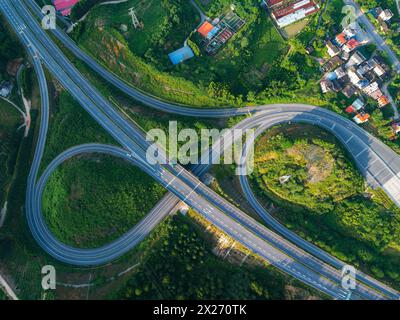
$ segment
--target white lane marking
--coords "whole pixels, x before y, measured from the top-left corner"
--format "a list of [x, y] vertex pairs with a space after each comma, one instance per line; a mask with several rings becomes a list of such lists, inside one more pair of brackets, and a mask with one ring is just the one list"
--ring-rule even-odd
[[191, 193], [192, 195], [194, 191], [198, 188], [201, 183], [200, 181], [195, 187], [195, 188], [191, 190], [191, 192], [187, 195], [183, 201], [185, 202], [191, 195]]
[[353, 135], [344, 143], [347, 144], [354, 138], [354, 135]]
[[363, 150], [354, 157], [357, 158], [363, 153], [367, 150], [369, 149], [367, 148], [366, 148]]
[[165, 186], [168, 187], [180, 176], [180, 175], [183, 171], [183, 169], [181, 169], [181, 171]]

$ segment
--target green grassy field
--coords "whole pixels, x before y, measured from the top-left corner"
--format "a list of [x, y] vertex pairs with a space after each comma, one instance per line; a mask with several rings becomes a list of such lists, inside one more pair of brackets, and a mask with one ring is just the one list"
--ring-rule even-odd
[[271, 20], [266, 17], [266, 15], [262, 15], [259, 25], [255, 29], [255, 30], [252, 42], [253, 46], [252, 49], [251, 47], [253, 64], [257, 68], [261, 68], [265, 63], [272, 64], [276, 58], [277, 58], [287, 49], [287, 45], [279, 33], [278, 33]]

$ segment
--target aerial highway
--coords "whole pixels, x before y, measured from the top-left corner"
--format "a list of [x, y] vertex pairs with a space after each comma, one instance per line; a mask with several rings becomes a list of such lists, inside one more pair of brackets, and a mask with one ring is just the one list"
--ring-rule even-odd
[[[274, 249], [268, 244], [248, 231], [244, 227], [237, 223], [232, 219], [227, 218], [223, 213], [211, 206], [206, 201], [202, 199], [196, 201], [192, 200], [199, 197], [192, 188], [187, 186], [179, 179], [169, 177], [168, 181], [175, 181], [173, 185], [169, 183], [169, 188], [192, 207], [202, 213], [213, 223], [229, 234], [233, 236], [279, 268], [314, 287], [331, 296], [338, 298], [344, 298], [343, 289], [321, 277], [297, 262], [289, 265], [290, 259], [280, 253], [272, 256], [270, 252]], [[35, 52], [35, 56], [39, 55], [49, 69], [82, 105], [114, 138], [128, 149], [130, 154], [134, 154], [136, 149], [136, 151], [143, 152], [137, 144], [128, 138], [126, 134], [102, 112], [108, 112], [111, 110], [103, 110], [105, 101], [101, 99], [98, 93], [80, 79], [80, 75], [74, 73], [73, 79], [54, 61], [53, 55], [57, 56], [56, 52], [48, 54], [45, 47], [40, 47], [40, 53]], [[25, 25], [17, 14], [18, 10], [13, 10], [7, 1], [2, 1], [1, 6], [10, 22], [18, 32], [19, 36], [26, 41], [28, 47], [32, 46], [37, 50], [40, 46], [39, 42], [33, 44], [29, 28]], [[36, 222], [37, 213], [28, 209], [28, 215], [33, 216], [28, 218], [28, 222], [36, 239], [43, 247], [47, 251], [55, 255], [48, 247], [50, 242], [42, 240], [42, 234], [39, 230], [46, 230], [45, 227]], [[88, 261], [84, 259], [76, 259], [68, 260], [74, 264], [80, 264], [91, 265], [99, 263], [99, 260], [86, 252]], [[74, 68], [70, 66], [62, 64], [69, 72], [77, 72]], [[80, 88], [82, 87], [90, 91], [90, 99]], [[169, 173], [170, 172], [158, 172], [156, 178]], [[96, 100], [101, 109], [90, 100], [92, 99]], [[372, 298], [378, 298], [382, 296], [373, 293]], [[38, 199], [31, 199], [33, 205], [38, 202]], [[80, 86], [78, 87], [74, 81], [80, 81]], [[59, 248], [58, 253], [63, 252], [63, 248]], [[71, 250], [76, 253], [76, 248]], [[40, 26], [38, 32], [42, 32]], [[43, 35], [39, 37], [43, 41]], [[354, 298], [358, 297], [355, 293]]]
[[[155, 109], [181, 115], [197, 117], [212, 118], [229, 117], [237, 115], [247, 115], [271, 109], [272, 105], [266, 105], [242, 108], [198, 109], [159, 100], [158, 98], [153, 97], [134, 88], [96, 62], [95, 59], [84, 52], [61, 30], [58, 28], [52, 31], [57, 37], [75, 56], [83, 61], [106, 80], [134, 99], [143, 103]], [[400, 159], [392, 150], [378, 140], [350, 121], [334, 113], [327, 110], [321, 110], [321, 117], [332, 117], [332, 123], [340, 123], [354, 133], [346, 136], [351, 140], [355, 137], [355, 141], [352, 142], [353, 145], [359, 145], [357, 139], [362, 140], [371, 144], [370, 149], [379, 150], [379, 154], [387, 165], [381, 168], [380, 172], [371, 173], [367, 171], [363, 173], [371, 185], [377, 187], [382, 187], [395, 203], [400, 207], [400, 192], [397, 178], [400, 171]], [[34, 0], [24, 0], [40, 18], [43, 14]], [[358, 150], [362, 153], [353, 153], [358, 159], [364, 158], [367, 163], [364, 163], [361, 169], [365, 171], [364, 169], [370, 162], [365, 158], [367, 150]], [[291, 106], [299, 106], [294, 104], [290, 105], [286, 104], [276, 104], [272, 106], [290, 111]], [[345, 132], [338, 137], [346, 137]], [[346, 138], [341, 141], [349, 143]], [[388, 47], [387, 49], [393, 53]]]
[[[141, 91], [138, 89], [133, 87], [115, 74], [105, 68], [98, 62], [97, 62], [95, 57], [91, 56], [78, 47], [72, 39], [62, 30], [58, 28], [54, 30], [50, 30], [62, 43], [67, 48], [79, 59], [81, 60], [94, 71], [108, 82], [112, 84], [130, 97], [154, 109], [169, 113], [193, 117], [216, 118], [246, 115], [264, 110], [266, 106], [259, 106], [239, 108], [194, 108], [165, 101]], [[37, 3], [33, 0], [27, 0], [25, 1], [36, 15], [36, 16], [42, 18], [43, 14]]]
[[[143, 140], [143, 134], [139, 132], [114, 111], [107, 101], [89, 85], [50, 40], [20, 3], [11, 3], [7, 1], [1, 1], [1, 8], [28, 48], [34, 46], [34, 57], [39, 55], [48, 68], [83, 106], [124, 148], [125, 157], [138, 160], [136, 164], [156, 179], [179, 198], [198, 211], [224, 231], [284, 271], [320, 290], [336, 298], [344, 298], [346, 292], [338, 288], [339, 272], [321, 263], [315, 258], [274, 234], [204, 186], [199, 180], [181, 167], [163, 166], [148, 167], [143, 161], [146, 145]], [[392, 184], [398, 185], [398, 156], [394, 157], [392, 151], [350, 122], [331, 112], [316, 107], [300, 105], [275, 105], [256, 109], [265, 111], [245, 120], [252, 126], [263, 126], [267, 123], [280, 123], [290, 121], [310, 122], [314, 124], [331, 128], [355, 157], [360, 169], [364, 168], [364, 174], [372, 180], [389, 190]], [[392, 298], [398, 295], [395, 291], [390, 291], [377, 282], [373, 282], [378, 292], [361, 284], [354, 296], [373, 298]], [[99, 262], [98, 255], [71, 248], [67, 249], [74, 253], [86, 255], [86, 259], [80, 256], [86, 265]], [[373, 162], [387, 170], [381, 177]], [[30, 201], [40, 203], [40, 193], [35, 191], [35, 198]], [[58, 248], [52, 255], [63, 253], [63, 248]], [[69, 157], [69, 153], [62, 153], [61, 161]], [[31, 212], [35, 215], [40, 212], [40, 206]], [[46, 251], [47, 239], [40, 242]], [[84, 152], [90, 148], [86, 146], [78, 150]], [[371, 167], [369, 162], [365, 163], [365, 158], [371, 160]], [[13, 13], [13, 4], [17, 10]], [[44, 224], [38, 228], [47, 228]], [[115, 248], [110, 253], [118, 252]], [[229, 113], [233, 109], [225, 109]], [[175, 183], [169, 184], [172, 179]]]

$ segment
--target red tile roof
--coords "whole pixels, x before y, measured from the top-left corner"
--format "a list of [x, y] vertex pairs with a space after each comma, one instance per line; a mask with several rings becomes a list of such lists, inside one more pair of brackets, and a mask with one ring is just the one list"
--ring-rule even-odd
[[369, 120], [370, 118], [370, 116], [367, 112], [366, 114], [357, 114], [357, 118], [361, 120], [363, 122], [365, 122]]
[[198, 31], [203, 37], [207, 37], [208, 33], [215, 27], [212, 24], [207, 21], [206, 21], [199, 27]]
[[382, 107], [383, 107], [389, 104], [390, 102], [388, 98], [386, 96], [382, 95], [378, 100], [379, 105]]
[[341, 33], [336, 36], [336, 41], [341, 44], [344, 45], [347, 41], [346, 37], [344, 33]]
[[355, 49], [358, 45], [359, 47], [359, 42], [355, 39], [350, 39], [347, 43], [346, 45], [351, 49]]

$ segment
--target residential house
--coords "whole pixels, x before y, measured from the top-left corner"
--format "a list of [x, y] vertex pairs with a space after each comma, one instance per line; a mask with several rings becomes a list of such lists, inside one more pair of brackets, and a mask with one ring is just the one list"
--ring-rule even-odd
[[393, 123], [392, 126], [393, 130], [395, 134], [400, 134], [400, 122], [395, 122], [397, 123]]
[[340, 79], [346, 76], [347, 73], [346, 72], [344, 68], [342, 67], [344, 66], [341, 66], [334, 71], [334, 72], [336, 76], [337, 79]]
[[345, 83], [343, 81], [336, 79], [332, 81], [333, 89], [335, 92], [339, 92], [343, 90], [345, 86]]
[[375, 68], [376, 64], [376, 62], [372, 59], [367, 61], [361, 65], [360, 66], [357, 70], [358, 73], [363, 76], [367, 74], [369, 72]]
[[347, 113], [351, 114], [356, 112], [356, 110], [352, 105], [350, 106], [345, 109], [346, 113]]
[[320, 84], [321, 89], [324, 94], [333, 90], [333, 86], [331, 81], [327, 80], [326, 81], [325, 79], [321, 81]]
[[326, 71], [332, 70], [336, 68], [342, 64], [343, 62], [343, 61], [339, 56], [335, 56], [327, 62], [326, 63], [323, 67], [323, 70]]
[[365, 72], [364, 76], [368, 81], [370, 83], [375, 82], [377, 80], [377, 76], [376, 75], [373, 71], [370, 71], [366, 73]]
[[377, 101], [383, 96], [383, 92], [379, 89], [376, 90], [369, 94], [369, 96], [373, 99]]
[[351, 106], [356, 110], [358, 111], [364, 108], [365, 104], [360, 98], [357, 98], [352, 104]]
[[352, 86], [354, 85], [348, 84], [342, 91], [343, 95], [347, 98], [352, 98], [350, 97], [354, 96], [357, 91], [356, 87]]
[[360, 113], [356, 115], [353, 119], [357, 124], [361, 124], [369, 121], [370, 115], [367, 113]]
[[377, 64], [374, 68], [373, 70], [378, 77], [382, 77], [386, 74], [386, 70], [379, 64]]
[[344, 61], [348, 61], [350, 58], [350, 53], [348, 52], [342, 51], [341, 57]]
[[328, 48], [328, 54], [331, 56], [329, 57], [334, 57], [338, 55], [341, 51], [341, 50], [330, 41], [329, 40], [326, 44], [327, 50]]
[[345, 43], [346, 45], [347, 39], [345, 33], [341, 33], [339, 34], [335, 37], [335, 41], [338, 45], [338, 46], [342, 47]]
[[359, 75], [357, 71], [354, 66], [352, 67], [350, 67], [347, 71], [348, 75], [350, 79], [350, 82], [355, 85], [359, 83], [362, 79], [363, 81], [363, 77]]
[[343, 50], [346, 52], [350, 52], [356, 49], [360, 44], [356, 39], [351, 39], [343, 46]]
[[390, 103], [389, 98], [384, 95], [382, 95], [378, 100], [378, 104], [380, 108], [382, 108], [386, 106]]
[[379, 14], [379, 18], [386, 22], [387, 21], [391, 20], [394, 15], [393, 14], [391, 10], [390, 9], [386, 9], [384, 10]]
[[357, 65], [355, 66], [357, 66], [364, 62], [367, 59], [358, 51], [356, 51], [350, 58], [348, 63], [346, 64], [349, 66]]
[[310, 45], [306, 47], [306, 53], [309, 54], [313, 53], [315, 50], [315, 48], [311, 45]]
[[351, 23], [348, 27], [343, 30], [343, 32], [347, 38], [348, 39], [354, 38], [355, 37], [359, 34], [360, 30], [360, 26], [356, 23]]

